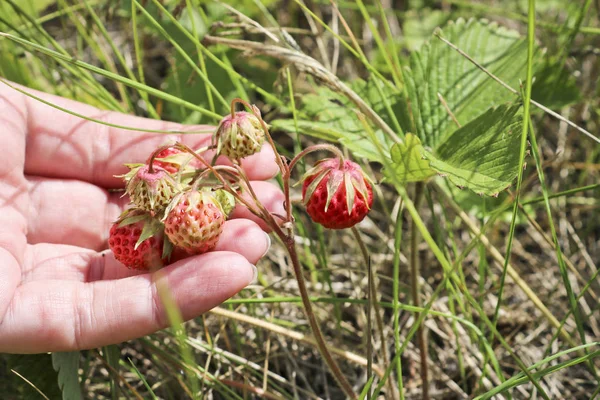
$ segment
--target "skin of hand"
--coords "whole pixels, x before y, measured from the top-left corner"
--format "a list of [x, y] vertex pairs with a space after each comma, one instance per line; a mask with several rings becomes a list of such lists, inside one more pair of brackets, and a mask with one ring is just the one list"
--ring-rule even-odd
[[[196, 149], [210, 142], [210, 134], [162, 134], [118, 129], [76, 117], [24, 95], [0, 80], [0, 353], [32, 353], [86, 349], [117, 343], [152, 333], [167, 326], [168, 322], [157, 287], [167, 287], [185, 320], [196, 317], [223, 302], [248, 285], [256, 274], [255, 263], [267, 252], [270, 242], [263, 225], [246, 209], [238, 207], [227, 222], [215, 251], [177, 261], [155, 273], [142, 273], [128, 269], [116, 261], [107, 246], [109, 228], [127, 204], [121, 193], [108, 190], [123, 187], [122, 179], [114, 177], [127, 171], [123, 163], [144, 162], [159, 145], [176, 140]], [[22, 88], [27, 92], [68, 110], [105, 122], [140, 129], [175, 131], [194, 131], [208, 127], [187, 126], [105, 111], [70, 100]], [[272, 148], [265, 146], [261, 152], [244, 160], [242, 165], [262, 203], [272, 212], [283, 214], [283, 195], [276, 186], [267, 181], [278, 172]]]

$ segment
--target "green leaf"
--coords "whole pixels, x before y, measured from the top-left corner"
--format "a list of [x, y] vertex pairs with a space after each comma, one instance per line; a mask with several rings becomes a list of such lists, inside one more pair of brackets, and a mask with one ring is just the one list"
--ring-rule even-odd
[[[410, 67], [406, 72], [405, 77], [417, 134], [424, 146], [436, 149], [437, 145], [458, 128], [449, 112], [464, 126], [489, 108], [514, 100], [515, 96], [492, 79], [466, 58], [435, 36], [418, 51], [411, 54]], [[526, 58], [526, 44], [517, 32], [508, 30], [486, 21], [460, 19], [447, 25], [439, 34], [452, 43], [509, 85], [515, 88], [519, 88], [519, 79], [525, 76]], [[446, 101], [448, 110], [442, 103], [439, 95]]]
[[390, 155], [394, 166], [393, 170], [385, 169], [384, 172], [388, 177], [392, 173], [401, 183], [422, 181], [436, 174], [435, 170], [431, 169], [428, 161], [423, 158], [424, 150], [418, 137], [412, 134], [406, 134], [404, 143], [398, 143], [393, 145]]
[[[381, 162], [381, 156], [376, 146], [366, 134], [363, 126], [356, 114], [356, 106], [345, 97], [325, 87], [319, 87], [314, 94], [303, 95], [299, 109], [306, 115], [305, 119], [298, 120], [298, 128], [300, 133], [313, 136], [323, 140], [336, 141], [344, 145], [357, 157], [366, 158], [372, 161]], [[359, 80], [348, 83], [350, 87], [392, 128], [398, 124], [403, 131], [410, 131], [410, 121], [407, 107], [400, 93], [395, 92], [390, 88], [382, 84], [378, 86], [372, 79], [367, 81]], [[295, 128], [293, 120], [277, 120], [270, 123], [275, 128], [293, 132]], [[391, 140], [380, 130], [376, 130], [376, 136], [385, 149], [389, 149], [392, 144]]]
[[52, 363], [53, 367], [58, 373], [58, 384], [62, 392], [62, 396], [63, 400], [78, 400], [82, 399], [82, 395], [80, 386], [78, 373], [80, 353], [77, 351], [73, 352], [66, 352], [52, 353]]
[[442, 142], [438, 145], [434, 153], [425, 151], [424, 155], [429, 160], [431, 168], [443, 175], [447, 175], [451, 182], [459, 186], [468, 188], [480, 194], [496, 195], [502, 190], [511, 185], [517, 175], [519, 166], [519, 158], [520, 136], [522, 125], [521, 104], [507, 104], [491, 108], [479, 117], [451, 134]]

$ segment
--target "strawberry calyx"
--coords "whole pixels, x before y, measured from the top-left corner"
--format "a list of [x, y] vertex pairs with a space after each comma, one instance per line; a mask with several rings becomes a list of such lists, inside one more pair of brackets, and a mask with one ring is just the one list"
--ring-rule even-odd
[[167, 206], [171, 200], [179, 191], [181, 186], [166, 169], [156, 166], [153, 168], [147, 164], [133, 167], [130, 172], [124, 175], [126, 183], [126, 192], [130, 197], [133, 204], [153, 214], [160, 214]]

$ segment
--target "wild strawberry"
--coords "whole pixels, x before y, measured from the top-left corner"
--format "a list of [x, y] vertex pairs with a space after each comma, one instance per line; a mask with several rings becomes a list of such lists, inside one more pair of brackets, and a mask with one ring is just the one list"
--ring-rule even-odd
[[165, 247], [162, 224], [143, 211], [129, 210], [123, 214], [119, 220], [112, 225], [109, 235], [109, 247], [112, 251], [116, 259], [130, 269], [147, 270], [161, 268], [168, 256], [168, 246]]
[[154, 165], [160, 167], [164, 169], [168, 172], [172, 174], [176, 174], [181, 166], [185, 163], [187, 157], [189, 159], [189, 154], [177, 148], [170, 147], [161, 151], [155, 156]]
[[[265, 132], [259, 119], [251, 113], [245, 112], [237, 112], [233, 115], [228, 115], [223, 118], [213, 138], [213, 145], [216, 140], [218, 154], [226, 156], [234, 160], [238, 160], [256, 153], [261, 149], [265, 136]], [[254, 112], [258, 112], [257, 107]]]
[[151, 167], [146, 164], [144, 165], [135, 167], [124, 177], [127, 183], [126, 188], [126, 193], [130, 196], [132, 203], [141, 209], [148, 211], [154, 215], [161, 214], [168, 205], [174, 196], [179, 190], [179, 186], [175, 180], [166, 169], [156, 166]]
[[225, 214], [219, 202], [211, 193], [204, 191], [191, 190], [178, 194], [167, 208], [165, 218], [165, 233], [173, 245], [184, 250], [189, 254], [200, 254], [211, 250], [215, 247], [222, 232], [225, 219]]
[[348, 160], [343, 161], [341, 166], [339, 158], [332, 158], [317, 162], [313, 168], [306, 172], [303, 178], [303, 201], [312, 220], [330, 229], [342, 229], [351, 227], [363, 220], [370, 210], [373, 202], [373, 194], [371, 184], [358, 164]]

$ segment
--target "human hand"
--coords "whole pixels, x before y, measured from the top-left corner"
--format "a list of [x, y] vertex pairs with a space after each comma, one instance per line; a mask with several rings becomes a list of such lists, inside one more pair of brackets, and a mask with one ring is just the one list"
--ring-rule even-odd
[[[157, 288], [157, 280], [167, 285], [185, 320], [194, 318], [221, 303], [248, 285], [257, 271], [253, 264], [267, 252], [270, 240], [247, 209], [237, 208], [227, 223], [215, 251], [175, 262], [159, 271], [160, 275], [129, 270], [115, 260], [111, 252], [106, 250], [109, 227], [126, 205], [121, 193], [107, 190], [122, 187], [122, 180], [113, 176], [127, 172], [124, 163], [144, 162], [152, 151], [169, 140], [178, 140], [196, 149], [210, 141], [210, 134], [166, 135], [117, 129], [76, 117], [30, 98], [0, 80], [0, 352], [25, 353], [87, 349], [120, 342], [145, 335], [166, 327], [168, 323]], [[244, 160], [242, 164], [260, 200], [270, 211], [283, 214], [283, 196], [277, 187], [265, 181], [277, 173], [274, 154], [268, 145], [261, 152]], [[152, 120], [105, 111], [66, 99], [24, 89], [67, 110], [114, 124], [152, 130], [192, 131], [200, 128]]]

